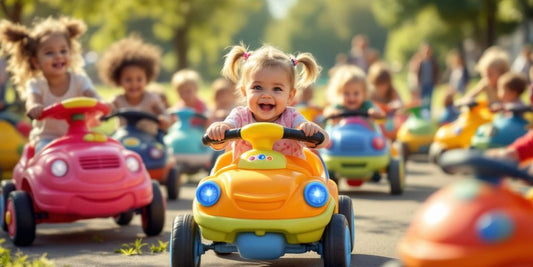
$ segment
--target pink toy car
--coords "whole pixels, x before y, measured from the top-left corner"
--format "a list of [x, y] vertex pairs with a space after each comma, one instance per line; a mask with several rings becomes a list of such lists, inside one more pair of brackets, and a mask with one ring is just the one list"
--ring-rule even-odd
[[70, 222], [81, 219], [113, 217], [119, 225], [125, 225], [130, 222], [134, 212], [141, 214], [143, 231], [149, 236], [156, 235], [162, 231], [165, 219], [165, 201], [157, 183], [152, 182], [139, 156], [135, 153], [127, 150], [118, 142], [102, 134], [88, 131], [86, 127], [86, 116], [94, 117], [97, 112], [108, 113], [108, 107], [92, 98], [73, 98], [46, 108], [39, 119], [49, 118], [64, 119], [70, 124], [66, 135], [51, 142], [37, 154], [32, 146], [26, 145], [20, 160], [15, 167], [12, 180], [2, 182], [0, 201], [0, 223], [15, 245], [20, 246], [30, 245], [35, 238], [36, 223]]

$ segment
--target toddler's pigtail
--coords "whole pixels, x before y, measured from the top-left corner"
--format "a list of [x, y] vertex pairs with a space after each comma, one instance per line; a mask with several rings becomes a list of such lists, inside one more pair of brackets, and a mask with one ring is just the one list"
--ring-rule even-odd
[[32, 74], [35, 70], [30, 61], [36, 46], [36, 43], [34, 39], [30, 37], [30, 31], [24, 25], [16, 24], [6, 20], [2, 20], [0, 23], [0, 46], [2, 49], [2, 53], [10, 56], [7, 66], [8, 72], [12, 73], [11, 78], [16, 87], [19, 94], [23, 99], [25, 96], [25, 91], [24, 86], [26, 81]]
[[309, 53], [301, 53], [296, 56], [293, 61], [303, 65], [303, 67], [296, 82], [296, 89], [302, 89], [312, 84], [317, 78], [321, 70], [321, 68], [316, 62], [313, 56]]
[[225, 56], [225, 60], [224, 65], [221, 72], [222, 75], [235, 83], [237, 83], [239, 79], [239, 72], [240, 64], [239, 59], [243, 58], [244, 61], [244, 55], [247, 54], [247, 49], [242, 43], [239, 45], [233, 46], [229, 53]]
[[70, 38], [72, 39], [76, 39], [86, 32], [86, 25], [83, 21], [76, 19], [65, 17], [64, 17], [60, 19], [60, 21], [65, 27], [66, 28]]

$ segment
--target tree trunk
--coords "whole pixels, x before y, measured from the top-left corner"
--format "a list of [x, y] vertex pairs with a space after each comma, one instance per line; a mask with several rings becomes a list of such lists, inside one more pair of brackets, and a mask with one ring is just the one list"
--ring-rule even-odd
[[487, 22], [486, 20], [487, 26], [487, 40], [486, 47], [490, 47], [491, 46], [495, 43], [496, 35], [495, 30], [496, 32], [496, 26], [495, 28], [496, 20], [496, 2], [493, 0], [486, 0], [485, 3], [486, 3], [487, 13]]
[[188, 31], [189, 29], [187, 25], [183, 25], [182, 27], [177, 28], [175, 32], [174, 43], [174, 48], [176, 53], [177, 61], [177, 70], [180, 70], [188, 67], [188, 61], [187, 56], [189, 47], [188, 40]]
[[18, 0], [13, 3], [12, 8], [9, 8], [6, 3], [6, 0], [0, 0], [0, 8], [1, 6], [3, 12], [8, 20], [14, 23], [21, 23], [22, 13], [22, 6], [23, 8], [22, 0]]

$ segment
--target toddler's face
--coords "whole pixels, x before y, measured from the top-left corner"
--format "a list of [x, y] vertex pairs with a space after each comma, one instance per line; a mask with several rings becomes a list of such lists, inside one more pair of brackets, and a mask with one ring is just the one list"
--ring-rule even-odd
[[508, 89], [507, 88], [499, 87], [498, 90], [498, 96], [503, 103], [510, 103], [514, 102], [518, 99], [518, 95], [515, 92]]
[[246, 99], [247, 106], [249, 107], [254, 115], [256, 121], [261, 122], [274, 122], [284, 112], [287, 106], [293, 99], [296, 91], [292, 88], [288, 74], [283, 69], [274, 67], [272, 68], [264, 68], [250, 74], [244, 86], [241, 90]]
[[70, 49], [69, 45], [65, 37], [61, 34], [53, 34], [43, 39], [39, 45], [37, 51], [36, 56], [32, 58], [32, 62], [34, 66], [42, 71], [45, 77], [49, 77], [54, 76], [63, 75], [67, 72], [70, 65], [71, 60]]
[[502, 73], [496, 69], [494, 68], [488, 68], [486, 72], [486, 77], [489, 83], [489, 86], [492, 88], [497, 88], [497, 86], [498, 80]]
[[185, 104], [186, 106], [190, 107], [194, 106], [197, 96], [197, 92], [198, 88], [196, 83], [192, 82], [186, 82], [177, 88], [177, 91], [179, 96]]
[[361, 107], [366, 99], [366, 86], [364, 82], [358, 81], [351, 81], [346, 84], [343, 88], [341, 98], [342, 96], [342, 103], [344, 107], [348, 110], [355, 110]]
[[379, 83], [374, 84], [375, 92], [379, 97], [384, 98], [388, 92], [389, 86], [387, 83], [383, 82]]
[[125, 91], [125, 96], [130, 100], [137, 100], [142, 98], [147, 84], [147, 79], [146, 74], [144, 69], [138, 66], [132, 66], [128, 66], [123, 69], [120, 76], [120, 85]]

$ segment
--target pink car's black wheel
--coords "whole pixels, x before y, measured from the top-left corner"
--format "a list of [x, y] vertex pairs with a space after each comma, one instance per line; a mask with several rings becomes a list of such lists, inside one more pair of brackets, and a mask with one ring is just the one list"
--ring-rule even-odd
[[8, 198], [11, 192], [16, 190], [16, 188], [13, 182], [5, 180], [1, 182], [1, 186], [0, 207], [0, 225], [4, 231], [7, 231], [8, 229], [7, 225], [5, 221], [5, 216]]
[[143, 230], [147, 236], [151, 236], [158, 235], [162, 230], [164, 225], [165, 217], [165, 201], [162, 195], [161, 191], [157, 182], [153, 181], [152, 180], [153, 197], [152, 202], [148, 205], [142, 209], [141, 216]]
[[114, 220], [118, 225], [123, 226], [129, 225], [133, 218], [134, 214], [134, 212], [132, 211], [127, 211], [114, 216]]
[[13, 243], [18, 246], [26, 246], [31, 244], [35, 238], [36, 226], [33, 205], [30, 195], [26, 192], [22, 191], [13, 191], [9, 196], [7, 204], [6, 221], [8, 228], [8, 234]]
[[166, 182], [166, 186], [168, 199], [173, 200], [179, 198], [180, 188], [180, 172], [178, 168], [177, 167], [173, 167], [169, 172]]

